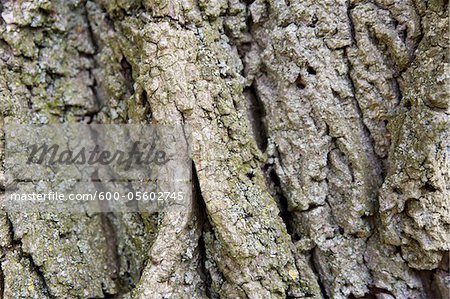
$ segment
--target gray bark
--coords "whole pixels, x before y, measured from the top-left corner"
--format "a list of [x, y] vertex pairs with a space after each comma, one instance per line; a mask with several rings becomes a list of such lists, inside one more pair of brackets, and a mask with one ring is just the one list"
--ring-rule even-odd
[[[450, 146], [448, 40], [448, 1], [384, 0], [363, 1], [193, 0], [94, 0], [2, 0], [0, 7], [0, 109], [2, 125], [18, 120], [23, 123], [91, 122], [108, 124], [145, 123], [163, 124], [182, 123], [192, 129], [193, 198], [182, 211], [173, 209], [159, 214], [103, 213], [86, 216], [43, 213], [0, 213], [0, 297], [5, 298], [449, 298], [450, 190]], [[4, 187], [6, 175], [1, 165], [0, 181]]]

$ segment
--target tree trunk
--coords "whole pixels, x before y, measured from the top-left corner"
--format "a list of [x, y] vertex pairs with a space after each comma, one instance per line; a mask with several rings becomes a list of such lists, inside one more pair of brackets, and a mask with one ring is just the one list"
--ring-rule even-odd
[[[0, 212], [0, 242], [1, 250], [0, 293], [2, 298], [425, 298], [449, 298], [450, 196], [450, 148], [448, 40], [448, 0], [359, 1], [229, 0], [127, 0], [2, 0], [0, 7], [0, 108], [3, 124], [14, 120], [32, 124], [70, 122], [113, 124], [140, 123], [165, 124], [181, 123], [192, 129], [193, 196], [182, 216], [172, 211], [151, 215], [135, 213], [100, 213], [92, 215]], [[5, 186], [5, 173], [2, 168], [1, 181]]]

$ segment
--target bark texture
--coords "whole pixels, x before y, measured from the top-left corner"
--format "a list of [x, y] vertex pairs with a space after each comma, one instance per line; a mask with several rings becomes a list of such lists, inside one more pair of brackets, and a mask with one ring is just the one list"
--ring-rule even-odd
[[[2, 125], [14, 121], [39, 124], [65, 122], [185, 124], [192, 139], [193, 181], [194, 196], [183, 208], [171, 208], [152, 215], [135, 213], [76, 215], [41, 213], [0, 213], [0, 297], [6, 298], [449, 298], [450, 203], [450, 110], [448, 50], [448, 0], [297, 1], [291, 0], [183, 0], [2, 0], [0, 6], [0, 108]], [[0, 182], [4, 187], [8, 175], [1, 171]]]

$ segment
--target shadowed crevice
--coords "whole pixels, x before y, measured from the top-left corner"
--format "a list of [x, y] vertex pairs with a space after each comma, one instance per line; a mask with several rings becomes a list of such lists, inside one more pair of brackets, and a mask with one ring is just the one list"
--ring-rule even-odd
[[328, 299], [330, 298], [328, 294], [325, 286], [323, 282], [322, 281], [322, 275], [320, 275], [318, 267], [319, 267], [319, 263], [317, 260], [316, 255], [318, 254], [317, 251], [318, 250], [317, 247], [311, 250], [310, 256], [310, 260], [311, 268], [313, 272], [317, 279], [317, 282], [320, 288], [322, 295], [324, 299]]
[[243, 91], [247, 99], [248, 103], [248, 114], [254, 138], [258, 147], [262, 152], [266, 151], [268, 144], [268, 140], [267, 125], [265, 119], [266, 115], [266, 111], [263, 103], [259, 97], [254, 83]]
[[123, 56], [120, 62], [121, 68], [122, 68], [121, 72], [123, 77], [128, 91], [130, 96], [134, 94], [134, 83], [132, 75], [132, 67], [130, 63], [127, 60], [125, 56]]
[[446, 285], [439, 284], [438, 277], [440, 273], [443, 276], [448, 278], [450, 274], [449, 262], [449, 258], [450, 252], [443, 252], [443, 257], [437, 269], [429, 270], [417, 270], [415, 271], [418, 275], [423, 285], [424, 292], [427, 298], [440, 299], [446, 299], [450, 298], [450, 288]]
[[202, 195], [197, 173], [194, 162], [192, 162], [192, 182], [194, 205], [194, 210], [197, 214], [201, 233], [199, 238], [197, 247], [199, 255], [199, 268], [201, 277], [204, 284], [204, 288], [205, 294], [207, 298], [216, 298], [215, 293], [212, 289], [212, 279], [210, 274], [207, 269], [206, 265], [208, 258], [207, 259], [206, 245], [204, 237], [206, 232], [212, 230], [212, 227], [209, 221], [207, 214], [207, 209]]

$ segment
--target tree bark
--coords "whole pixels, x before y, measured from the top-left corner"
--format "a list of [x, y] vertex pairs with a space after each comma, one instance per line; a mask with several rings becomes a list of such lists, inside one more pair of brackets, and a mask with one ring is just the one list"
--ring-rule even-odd
[[[191, 130], [194, 196], [183, 210], [168, 210], [160, 214], [102, 213], [92, 215], [39, 213], [0, 213], [0, 298], [449, 298], [450, 200], [450, 110], [448, 52], [448, 0], [385, 0], [361, 1], [197, 0], [94, 0], [2, 0], [0, 6], [0, 106], [2, 125], [14, 121], [33, 124], [76, 122], [111, 124], [143, 123], [162, 124], [181, 123]], [[0, 180], [4, 189], [6, 175], [2, 165]]]

